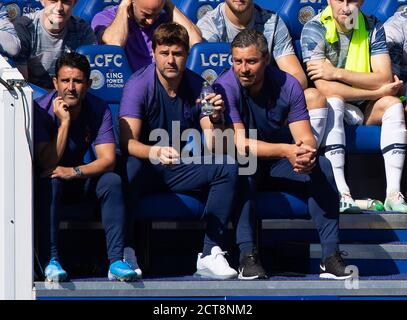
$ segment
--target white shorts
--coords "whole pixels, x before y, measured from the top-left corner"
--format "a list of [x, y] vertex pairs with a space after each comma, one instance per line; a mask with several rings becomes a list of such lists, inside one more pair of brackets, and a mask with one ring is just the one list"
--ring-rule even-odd
[[350, 125], [362, 125], [364, 120], [364, 115], [360, 108], [351, 104], [347, 103], [345, 104], [344, 119], [345, 123], [349, 124]]

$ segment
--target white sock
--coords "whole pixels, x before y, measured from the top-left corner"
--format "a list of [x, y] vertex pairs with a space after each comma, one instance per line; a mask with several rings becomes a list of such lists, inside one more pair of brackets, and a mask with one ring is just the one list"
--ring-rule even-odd
[[400, 191], [400, 184], [403, 168], [405, 157], [407, 139], [403, 105], [399, 103], [392, 106], [385, 111], [382, 118], [381, 140], [380, 143], [384, 159], [385, 168], [387, 185], [386, 192], [387, 197], [391, 193]]
[[313, 109], [309, 110], [310, 121], [313, 133], [317, 144], [317, 149], [320, 146], [325, 132], [326, 125], [328, 113], [328, 108], [320, 108], [316, 109]]
[[346, 141], [345, 138], [344, 123], [343, 121], [345, 104], [343, 100], [335, 97], [327, 99], [328, 114], [325, 131], [326, 133], [321, 145], [326, 147], [325, 156], [331, 163], [335, 180], [339, 193], [351, 193], [345, 179], [344, 171], [345, 161], [345, 145]]

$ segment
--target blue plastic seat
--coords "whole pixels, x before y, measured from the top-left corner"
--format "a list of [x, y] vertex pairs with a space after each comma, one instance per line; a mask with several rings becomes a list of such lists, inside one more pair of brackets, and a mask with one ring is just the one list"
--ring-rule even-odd
[[327, 4], [327, 0], [307, 0], [303, 1], [295, 0], [255, 0], [255, 3], [259, 5], [260, 7], [277, 12], [284, 21], [288, 28], [293, 39], [296, 40], [300, 39], [302, 29], [303, 25], [319, 13], [325, 8]]
[[91, 23], [91, 21], [96, 14], [102, 11], [107, 8], [120, 4], [121, 0], [78, 0], [73, 10], [73, 15], [76, 16], [80, 17], [89, 23]]
[[217, 43], [213, 42], [210, 43], [206, 42], [202, 42], [194, 45], [191, 49], [187, 62], [187, 67], [200, 75], [204, 78], [211, 84], [219, 75], [222, 71], [230, 67], [231, 67], [231, 63], [230, 44], [221, 42]]
[[118, 124], [118, 116], [119, 106], [124, 86], [132, 72], [127, 60], [123, 47], [107, 45], [88, 45], [86, 46], [82, 46], [77, 49], [77, 52], [86, 55], [91, 64], [91, 73], [92, 85], [89, 91], [92, 94], [102, 99], [108, 103], [111, 110], [116, 140], [117, 142], [119, 137]]
[[362, 10], [365, 14], [370, 15], [376, 16], [382, 23], [384, 22], [395, 13], [400, 3], [396, 0], [367, 0], [369, 1], [365, 1], [363, 5]]
[[43, 7], [39, 0], [5, 0], [1, 2], [5, 5], [7, 11], [10, 19], [12, 20], [19, 16], [40, 10], [43, 8]]
[[212, 10], [219, 4], [225, 1], [221, 0], [180, 0], [178, 6], [179, 9], [194, 23], [196, 23], [201, 17], [205, 15], [206, 12]]

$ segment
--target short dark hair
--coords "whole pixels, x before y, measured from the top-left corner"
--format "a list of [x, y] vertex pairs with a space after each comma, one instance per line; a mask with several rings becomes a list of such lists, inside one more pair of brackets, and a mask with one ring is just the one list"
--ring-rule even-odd
[[90, 80], [90, 76], [91, 68], [88, 59], [84, 55], [74, 52], [66, 52], [57, 60], [55, 70], [55, 77], [58, 78], [58, 73], [60, 68], [64, 66], [66, 66], [79, 69], [83, 72], [87, 80]]
[[263, 57], [267, 55], [269, 53], [267, 40], [263, 34], [263, 33], [259, 32], [256, 30], [250, 30], [246, 29], [237, 34], [235, 38], [233, 40], [231, 44], [231, 48], [245, 48], [250, 46], [253, 45], [260, 51]]
[[180, 45], [184, 47], [187, 53], [189, 52], [189, 36], [186, 28], [179, 24], [172, 22], [167, 23], [163, 23], [155, 30], [152, 41], [152, 49], [154, 50], [159, 45]]

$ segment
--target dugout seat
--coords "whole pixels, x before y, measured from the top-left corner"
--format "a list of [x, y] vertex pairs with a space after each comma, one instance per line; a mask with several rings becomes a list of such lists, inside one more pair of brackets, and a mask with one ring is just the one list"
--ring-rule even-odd
[[78, 0], [73, 10], [73, 15], [76, 16], [80, 17], [89, 23], [91, 23], [92, 20], [95, 15], [100, 12], [107, 8], [120, 4], [121, 0]]
[[397, 0], [368, 0], [370, 1], [365, 1], [362, 7], [362, 11], [366, 14], [375, 16], [383, 23], [390, 17], [395, 13], [399, 5]]
[[4, 6], [5, 6], [9, 16], [10, 20], [13, 20], [19, 16], [37, 11], [42, 9], [43, 7], [39, 0], [6, 0], [2, 1], [2, 2]]

